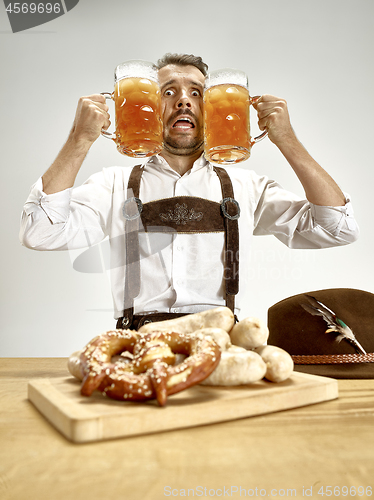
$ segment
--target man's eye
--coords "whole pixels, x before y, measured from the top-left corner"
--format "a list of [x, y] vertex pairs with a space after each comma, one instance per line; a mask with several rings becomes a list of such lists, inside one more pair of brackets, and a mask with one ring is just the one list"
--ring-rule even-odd
[[169, 89], [165, 91], [164, 94], [166, 96], [170, 96], [174, 95], [174, 94], [173, 90]]
[[196, 90], [193, 90], [192, 92], [192, 96], [197, 97], [199, 97], [201, 95], [200, 91]]

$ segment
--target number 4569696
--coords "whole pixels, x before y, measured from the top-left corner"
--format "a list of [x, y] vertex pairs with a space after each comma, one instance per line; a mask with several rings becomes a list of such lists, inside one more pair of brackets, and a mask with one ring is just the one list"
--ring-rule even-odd
[[41, 14], [45, 13], [49, 14], [53, 12], [57, 14], [61, 12], [61, 3], [53, 3], [55, 4], [49, 3], [44, 4], [42, 3], [29, 3], [31, 4], [26, 3], [14, 2], [16, 3], [10, 2], [6, 9], [8, 13], [18, 14], [22, 13], [24, 14], [29, 13], [33, 14], [37, 13]]
[[345, 497], [349, 495], [349, 497], [362, 496], [366, 495], [366, 497], [372, 496], [372, 487], [367, 485], [366, 489], [364, 486], [357, 486], [359, 487], [351, 486], [352, 487], [344, 486], [341, 487], [337, 486], [334, 487], [330, 486], [322, 486], [318, 491], [318, 495], [323, 496], [341, 496]]

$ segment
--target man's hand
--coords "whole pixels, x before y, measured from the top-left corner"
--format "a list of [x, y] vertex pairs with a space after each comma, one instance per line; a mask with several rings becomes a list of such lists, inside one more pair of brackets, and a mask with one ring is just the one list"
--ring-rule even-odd
[[278, 97], [272, 95], [264, 94], [252, 104], [258, 113], [258, 124], [261, 131], [267, 130], [269, 139], [277, 146], [281, 146], [284, 142], [295, 139], [295, 135], [291, 125], [286, 101]]
[[108, 129], [110, 125], [110, 118], [108, 112], [108, 108], [105, 97], [100, 94], [93, 94], [93, 95], [82, 97], [79, 100], [73, 125], [71, 132], [71, 134], [77, 142], [87, 143], [91, 145], [100, 135], [102, 129]]
[[316, 205], [329, 206], [341, 206], [345, 204], [345, 198], [342, 192], [336, 183], [327, 173], [309, 154], [297, 138], [291, 125], [286, 100], [270, 95], [263, 95], [252, 104], [258, 112], [258, 123], [260, 130], [267, 130], [269, 139], [277, 146], [295, 172], [303, 186], [308, 200]]
[[72, 187], [79, 170], [89, 149], [99, 136], [102, 129], [107, 129], [110, 125], [108, 107], [104, 96], [100, 94], [95, 94], [85, 97], [81, 97], [79, 100], [72, 129], [66, 142], [51, 166], [42, 177], [43, 183], [43, 189], [46, 194], [51, 194]]

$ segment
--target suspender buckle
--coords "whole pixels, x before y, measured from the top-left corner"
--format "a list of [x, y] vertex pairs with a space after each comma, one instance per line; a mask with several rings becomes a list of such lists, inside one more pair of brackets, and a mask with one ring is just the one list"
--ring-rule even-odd
[[[239, 203], [233, 198], [229, 197], [222, 199], [221, 205], [221, 209], [224, 216], [230, 220], [237, 220], [240, 216], [240, 208]], [[226, 205], [228, 203], [233, 203], [236, 207], [237, 209], [237, 213], [233, 215], [230, 215], [227, 210]]]
[[[124, 218], [129, 221], [136, 220], [140, 215], [143, 209], [143, 205], [140, 199], [135, 197], [131, 197], [127, 199], [126, 199], [123, 206], [122, 211]], [[135, 202], [137, 206], [137, 210], [135, 210], [134, 203]]]
[[121, 325], [122, 329], [126, 329], [129, 328], [129, 327], [131, 323], [131, 318], [127, 317], [123, 317], [122, 319], [121, 317]]

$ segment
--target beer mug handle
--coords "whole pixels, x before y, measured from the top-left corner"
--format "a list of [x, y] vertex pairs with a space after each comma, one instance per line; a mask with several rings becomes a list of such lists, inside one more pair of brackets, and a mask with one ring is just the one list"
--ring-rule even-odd
[[[267, 130], [266, 129], [263, 133], [252, 139], [251, 137], [251, 145], [255, 144], [255, 143], [259, 142], [265, 138], [266, 138], [268, 134]], [[260, 98], [260, 96], [256, 96], [254, 97], [250, 97], [250, 103], [252, 106], [254, 102]]]
[[[101, 131], [101, 135], [106, 138], [109, 139], [115, 140], [116, 139], [116, 135], [115, 133], [111, 133], [103, 129]], [[100, 94], [103, 95], [107, 100], [109, 99], [113, 99], [113, 93], [103, 92]]]

